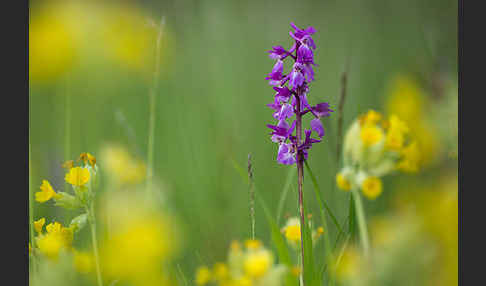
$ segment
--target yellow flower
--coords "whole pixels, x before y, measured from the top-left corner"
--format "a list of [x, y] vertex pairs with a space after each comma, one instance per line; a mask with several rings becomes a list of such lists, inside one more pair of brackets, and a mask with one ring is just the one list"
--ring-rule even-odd
[[376, 144], [381, 141], [383, 137], [383, 133], [382, 129], [374, 125], [369, 124], [365, 124], [362, 128], [360, 132], [360, 136], [364, 146], [371, 146]]
[[42, 233], [42, 229], [45, 223], [45, 218], [42, 218], [36, 221], [34, 221], [34, 228], [38, 233]]
[[386, 137], [385, 147], [390, 150], [396, 151], [400, 151], [403, 146], [405, 139], [405, 134], [409, 131], [408, 126], [395, 115], [391, 115], [389, 122], [388, 131]]
[[381, 120], [382, 116], [381, 114], [373, 110], [369, 110], [367, 113], [359, 117], [359, 121], [361, 126], [368, 125], [374, 125], [378, 123]]
[[74, 186], [83, 186], [89, 181], [90, 177], [90, 173], [88, 169], [80, 167], [73, 167], [75, 168], [71, 168], [68, 174], [66, 174], [65, 179], [68, 183]]
[[35, 200], [41, 203], [45, 202], [49, 200], [54, 197], [54, 198], [58, 197], [58, 196], [50, 184], [47, 180], [43, 180], [42, 183], [41, 187], [40, 185], [41, 192], [36, 192], [35, 195]]
[[259, 278], [266, 274], [268, 270], [271, 266], [273, 262], [273, 258], [271, 254], [268, 250], [264, 249], [259, 249], [261, 250], [251, 252], [246, 255], [243, 266], [246, 274], [250, 277], [255, 278]]
[[317, 232], [317, 233], [321, 235], [324, 234], [324, 229], [322, 226], [318, 227]]
[[349, 181], [347, 180], [343, 174], [337, 174], [336, 178], [336, 182], [338, 186], [341, 190], [348, 191], [351, 189], [351, 185]]
[[51, 259], [57, 259], [59, 252], [63, 249], [67, 250], [71, 248], [73, 238], [73, 234], [71, 228], [64, 228], [59, 222], [55, 222], [47, 225], [46, 227], [47, 233], [39, 236], [37, 242], [39, 251], [47, 257]]
[[380, 179], [376, 177], [367, 177], [363, 182], [361, 187], [362, 187], [363, 194], [369, 199], [373, 200], [381, 194], [382, 190], [382, 183]]
[[82, 161], [86, 164], [89, 163], [93, 168], [96, 163], [96, 158], [92, 155], [91, 154], [86, 152], [87, 153], [81, 153], [79, 157], [78, 161]]
[[254, 250], [259, 249], [262, 245], [261, 241], [257, 240], [254, 240], [250, 239], [245, 241], [245, 245], [247, 249]]
[[146, 168], [145, 164], [141, 161], [135, 158], [124, 148], [120, 146], [109, 146], [104, 148], [102, 152], [102, 161], [105, 165], [104, 166], [108, 172], [113, 178], [115, 182], [123, 184], [136, 184], [141, 182], [145, 179], [146, 175]]
[[211, 273], [208, 267], [204, 266], [202, 266], [198, 268], [196, 272], [196, 277], [195, 281], [197, 285], [204, 285], [208, 283], [211, 279]]
[[48, 234], [56, 234], [61, 232], [62, 226], [59, 222], [55, 222], [47, 225], [46, 228]]
[[301, 234], [300, 225], [296, 224], [298, 225], [290, 225], [286, 227], [285, 226], [284, 232], [285, 230], [285, 236], [289, 241], [296, 242], [300, 242], [301, 236]]
[[52, 80], [58, 78], [72, 67], [76, 54], [76, 47], [74, 34], [72, 28], [60, 17], [56, 13], [63, 12], [59, 9], [45, 8], [37, 15], [33, 15], [29, 25], [29, 79], [35, 82]]
[[64, 246], [64, 242], [61, 236], [57, 235], [47, 234], [47, 235], [40, 236], [37, 243], [39, 248], [39, 251], [46, 256], [51, 259], [56, 259], [60, 251]]
[[92, 255], [86, 252], [84, 252], [74, 251], [74, 254], [73, 263], [76, 270], [81, 273], [88, 273], [92, 271], [93, 269], [93, 259]]
[[401, 171], [413, 173], [418, 171], [419, 164], [420, 158], [420, 153], [416, 142], [412, 142], [412, 143], [407, 146], [408, 147], [403, 148], [401, 152], [402, 158], [398, 163], [397, 165], [397, 169], [401, 170]]
[[229, 270], [225, 263], [216, 263], [213, 267], [213, 275], [215, 280], [219, 281], [223, 281], [229, 278]]

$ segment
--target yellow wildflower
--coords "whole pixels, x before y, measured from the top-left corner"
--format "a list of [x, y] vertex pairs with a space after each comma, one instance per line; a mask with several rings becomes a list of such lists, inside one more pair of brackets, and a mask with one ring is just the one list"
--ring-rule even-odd
[[77, 53], [76, 48], [75, 38], [72, 28], [60, 17], [56, 14], [63, 13], [58, 9], [46, 8], [40, 11], [43, 11], [32, 16], [29, 26], [29, 79], [34, 82], [43, 81], [47, 81], [57, 79], [68, 70], [72, 67]]
[[348, 191], [351, 189], [351, 185], [349, 181], [347, 180], [343, 174], [339, 173], [336, 177], [336, 182], [338, 186], [341, 190]]
[[42, 229], [45, 223], [45, 218], [42, 218], [36, 221], [34, 221], [34, 228], [38, 233], [42, 233]]
[[196, 277], [195, 281], [197, 285], [204, 285], [208, 283], [211, 279], [211, 273], [208, 267], [204, 266], [202, 266], [198, 268], [196, 273]]
[[371, 146], [376, 144], [381, 141], [383, 137], [383, 133], [382, 129], [374, 125], [369, 124], [365, 124], [362, 128], [360, 132], [360, 136], [364, 146]]
[[402, 149], [401, 153], [402, 157], [401, 161], [398, 162], [397, 167], [400, 170], [413, 173], [418, 171], [420, 157], [420, 153], [416, 142], [413, 142], [406, 147]]
[[373, 200], [381, 194], [382, 190], [382, 183], [380, 179], [376, 177], [370, 176], [372, 177], [367, 177], [363, 182], [361, 187], [362, 187], [363, 194], [369, 199]]
[[86, 164], [89, 163], [93, 168], [96, 163], [96, 158], [92, 155], [91, 154], [86, 152], [87, 153], [81, 153], [78, 159], [78, 161], [82, 161]]
[[59, 222], [55, 222], [47, 225], [46, 227], [47, 233], [39, 236], [37, 242], [39, 251], [47, 257], [51, 259], [56, 259], [61, 249], [70, 249], [72, 244], [73, 236], [72, 230], [69, 228], [64, 228]]
[[90, 173], [88, 169], [80, 167], [73, 167], [75, 168], [71, 168], [68, 174], [66, 174], [65, 179], [68, 183], [74, 186], [83, 186], [89, 181], [90, 177]]
[[259, 249], [262, 245], [261, 241], [257, 240], [254, 240], [250, 239], [245, 241], [245, 245], [247, 249], [254, 250]]
[[55, 222], [47, 225], [46, 228], [48, 234], [56, 234], [61, 232], [62, 226], [59, 222]]
[[229, 278], [229, 270], [225, 263], [216, 263], [213, 267], [213, 275], [215, 280], [219, 281], [223, 281]]
[[317, 232], [317, 233], [321, 235], [324, 234], [324, 229], [322, 226], [318, 227]]
[[84, 252], [74, 251], [74, 254], [73, 263], [76, 270], [81, 273], [88, 273], [92, 271], [93, 269], [93, 259], [92, 255], [86, 252]]
[[255, 278], [259, 278], [266, 274], [268, 270], [271, 266], [273, 262], [273, 258], [271, 254], [268, 250], [264, 249], [259, 249], [261, 250], [251, 252], [246, 255], [243, 266], [246, 274], [250, 277]]
[[285, 236], [289, 241], [296, 242], [300, 242], [301, 236], [301, 232], [299, 223], [295, 225], [290, 225], [286, 227], [285, 226], [284, 232], [285, 230]]
[[45, 202], [49, 200], [54, 197], [54, 198], [58, 197], [58, 196], [50, 184], [47, 180], [43, 180], [42, 183], [41, 187], [40, 185], [41, 192], [36, 192], [35, 195], [35, 200], [41, 203]]
[[124, 184], [136, 184], [141, 182], [145, 179], [146, 175], [146, 167], [144, 163], [133, 156], [124, 148], [120, 146], [109, 146], [104, 148], [102, 152], [102, 160], [105, 165], [104, 166], [108, 172], [113, 178], [113, 182]]
[[368, 125], [374, 125], [378, 123], [381, 120], [382, 116], [380, 113], [373, 110], [369, 110], [368, 112], [360, 117], [359, 120], [361, 126]]
[[387, 149], [395, 151], [399, 151], [403, 146], [405, 139], [405, 135], [408, 131], [408, 126], [395, 115], [391, 115], [389, 122], [388, 132], [387, 132], [385, 145]]

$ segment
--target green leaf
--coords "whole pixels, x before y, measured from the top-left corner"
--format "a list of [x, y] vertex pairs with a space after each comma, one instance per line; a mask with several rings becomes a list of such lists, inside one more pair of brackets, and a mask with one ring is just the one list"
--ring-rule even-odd
[[263, 210], [268, 223], [271, 229], [271, 234], [272, 240], [277, 249], [277, 252], [279, 257], [279, 261], [287, 266], [292, 267], [292, 263], [290, 257], [287, 245], [282, 236], [279, 227], [273, 219], [267, 205], [264, 200], [260, 195], [255, 185], [255, 191], [256, 197]]
[[306, 168], [309, 173], [310, 177], [314, 187], [315, 195], [319, 205], [321, 211], [323, 214], [323, 209], [325, 208], [330, 217], [337, 228], [338, 228], [339, 232], [343, 232], [341, 225], [340, 225], [335, 216], [325, 201], [322, 201], [321, 197], [320, 196], [320, 189], [317, 180], [309, 166], [307, 162], [308, 161], [304, 161]]

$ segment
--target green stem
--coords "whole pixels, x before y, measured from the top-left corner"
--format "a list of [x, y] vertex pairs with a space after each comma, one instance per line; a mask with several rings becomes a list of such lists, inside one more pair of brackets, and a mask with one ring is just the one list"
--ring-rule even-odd
[[[32, 257], [34, 254], [35, 245], [34, 230], [34, 211], [33, 200], [34, 202], [33, 196], [32, 187], [31, 156], [31, 152], [30, 133], [29, 135], [29, 190], [28, 188], [29, 194], [29, 216], [30, 234], [30, 238], [32, 250]], [[33, 273], [36, 273], [36, 266], [34, 258], [32, 261]]]
[[[68, 84], [69, 79], [67, 77], [66, 80], [66, 84], [65, 105], [65, 122], [64, 143], [64, 161], [66, 161], [70, 160], [71, 146], [71, 97], [68, 91], [69, 91]], [[69, 188], [69, 184], [65, 181], [65, 191], [68, 192]]]
[[154, 135], [155, 131], [156, 105], [156, 93], [158, 86], [158, 82], [160, 70], [160, 45], [161, 41], [164, 22], [164, 18], [162, 18], [160, 24], [158, 28], [158, 34], [156, 42], [156, 50], [155, 67], [153, 77], [153, 84], [151, 90], [149, 94], [149, 130], [148, 139], [147, 162], [148, 164], [147, 173], [146, 192], [148, 198], [151, 193], [152, 187], [154, 153]]
[[361, 197], [356, 188], [352, 188], [352, 192], [355, 204], [355, 211], [358, 223], [358, 224], [360, 239], [364, 253], [365, 257], [369, 257], [369, 245], [368, 234], [365, 215]]
[[88, 215], [91, 231], [92, 244], [95, 261], [96, 272], [97, 276], [97, 280], [98, 286], [102, 286], [103, 285], [100, 266], [99, 257], [98, 245], [96, 231], [96, 224], [94, 210], [94, 205], [95, 204], [91, 203], [90, 207], [85, 209], [88, 213]]

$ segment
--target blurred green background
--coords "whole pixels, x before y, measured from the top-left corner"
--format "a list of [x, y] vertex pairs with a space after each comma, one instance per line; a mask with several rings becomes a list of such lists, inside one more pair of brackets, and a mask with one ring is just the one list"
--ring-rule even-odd
[[[345, 128], [360, 114], [371, 108], [384, 112], [388, 85], [397, 74], [406, 74], [415, 78], [428, 97], [435, 100], [437, 81], [457, 82], [457, 1], [442, 0], [420, 1], [352, 0], [336, 1], [139, 1], [111, 2], [89, 1], [31, 1], [30, 40], [30, 112], [33, 187], [36, 191], [42, 180], [48, 178], [55, 190], [63, 190], [65, 170], [59, 165], [67, 159], [75, 159], [82, 151], [96, 155], [103, 172], [103, 163], [98, 156], [102, 147], [110, 142], [124, 145], [130, 153], [145, 161], [147, 156], [149, 97], [154, 67], [156, 26], [164, 16], [159, 84], [156, 94], [156, 115], [154, 171], [167, 205], [179, 218], [184, 228], [184, 248], [179, 259], [189, 275], [197, 265], [223, 259], [231, 240], [249, 237], [248, 187], [240, 172], [246, 177], [247, 155], [251, 153], [256, 188], [274, 214], [290, 168], [276, 162], [277, 145], [270, 141], [266, 124], [274, 123], [271, 110], [265, 106], [273, 100], [274, 92], [264, 78], [274, 65], [265, 52], [275, 44], [290, 48], [290, 21], [302, 28], [312, 26], [316, 28], [316, 80], [311, 85], [308, 97], [311, 104], [327, 100], [336, 111], [341, 89], [341, 75], [348, 66], [347, 96], [343, 114]], [[323, 120], [327, 135], [310, 152], [309, 163], [317, 177], [325, 199], [342, 223], [347, 215], [349, 194], [335, 189], [337, 111]], [[384, 195], [374, 202], [366, 202], [365, 207], [370, 214], [380, 213], [387, 207], [393, 188], [411, 175], [398, 175], [384, 180]], [[44, 216], [66, 222], [74, 216], [48, 205], [35, 203], [35, 218]], [[256, 211], [256, 236], [269, 243], [269, 228], [259, 204]], [[455, 168], [454, 161], [444, 159], [416, 177], [426, 180], [450, 167]], [[297, 196], [294, 184], [285, 202], [284, 214], [297, 215]], [[318, 212], [310, 179], [305, 179], [305, 201], [313, 214]], [[66, 138], [66, 119], [70, 130], [70, 138]], [[336, 230], [330, 225], [329, 233], [334, 236]], [[426, 112], [434, 114], [434, 104]], [[66, 104], [70, 105], [70, 114], [66, 114]]]

